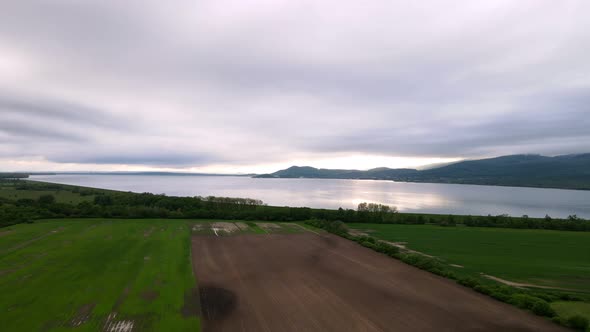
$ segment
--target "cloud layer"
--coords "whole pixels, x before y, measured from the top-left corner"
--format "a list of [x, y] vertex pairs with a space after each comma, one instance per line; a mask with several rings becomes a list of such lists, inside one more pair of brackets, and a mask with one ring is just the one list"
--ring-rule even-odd
[[590, 10], [588, 1], [444, 1], [422, 5], [401, 1], [373, 1], [367, 2], [242, 0], [238, 1], [119, 1], [23, 0], [2, 4], [0, 29], [0, 168], [57, 167], [67, 164], [73, 169], [135, 165], [149, 168], [222, 169], [230, 165], [256, 169], [264, 166], [360, 155], [419, 158], [465, 158], [517, 153], [565, 154], [590, 151], [590, 20], [585, 16]]

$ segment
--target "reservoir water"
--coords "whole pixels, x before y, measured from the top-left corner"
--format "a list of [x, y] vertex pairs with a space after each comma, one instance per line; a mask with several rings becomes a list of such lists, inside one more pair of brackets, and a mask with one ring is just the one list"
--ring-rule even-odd
[[409, 183], [375, 180], [301, 179], [262, 179], [234, 176], [164, 175], [130, 175], [61, 174], [57, 175], [30, 176], [32, 180], [134, 192], [148, 192], [173, 196], [210, 196], [244, 197], [260, 199], [269, 205], [284, 206], [302, 206], [318, 208], [355, 208], [360, 202], [372, 202], [396, 206], [400, 212], [413, 212], [455, 214], [488, 215], [508, 214], [514, 216], [528, 215], [532, 217], [542, 217], [547, 214], [553, 217], [566, 217], [572, 213], [584, 218], [590, 218], [590, 191], [510, 187], [448, 184]]

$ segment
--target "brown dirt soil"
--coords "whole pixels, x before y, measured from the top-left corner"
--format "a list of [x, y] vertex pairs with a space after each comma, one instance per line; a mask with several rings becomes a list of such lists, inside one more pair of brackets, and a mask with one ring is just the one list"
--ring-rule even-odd
[[229, 234], [240, 231], [240, 229], [237, 225], [232, 222], [214, 222], [211, 227], [215, 229], [219, 232], [223, 232], [227, 234]]
[[545, 319], [492, 299], [448, 280], [410, 266], [336, 236], [303, 233], [299, 234], [242, 235], [229, 237], [192, 236], [192, 253], [193, 267], [201, 288], [200, 298], [204, 331], [432, 331], [568, 331]]
[[282, 227], [281, 226], [276, 224], [277, 223], [263, 222], [257, 222], [256, 225], [263, 229], [265, 231], [269, 233], [273, 233], [277, 231], [281, 230]]
[[235, 225], [242, 231], [246, 231], [250, 228], [249, 227], [246, 223], [242, 222], [234, 222]]

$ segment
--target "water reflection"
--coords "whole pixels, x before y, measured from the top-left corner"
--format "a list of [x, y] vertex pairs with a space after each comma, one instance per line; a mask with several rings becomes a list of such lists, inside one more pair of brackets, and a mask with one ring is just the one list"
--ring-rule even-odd
[[554, 217], [565, 217], [573, 213], [585, 218], [590, 218], [590, 191], [462, 185], [442, 184], [408, 183], [385, 181], [314, 179], [256, 179], [244, 177], [111, 175], [57, 175], [53, 176], [33, 176], [31, 179], [60, 183], [138, 192], [164, 193], [168, 195], [189, 196], [225, 196], [258, 198], [270, 205], [287, 206], [304, 206], [320, 208], [355, 208], [361, 202], [372, 202], [396, 206], [400, 211], [409, 212], [442, 213], [483, 215], [492, 214], [526, 215], [541, 217], [548, 214]]

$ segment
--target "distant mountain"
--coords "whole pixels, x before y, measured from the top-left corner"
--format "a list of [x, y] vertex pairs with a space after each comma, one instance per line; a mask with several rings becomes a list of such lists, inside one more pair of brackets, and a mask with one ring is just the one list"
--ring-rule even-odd
[[109, 172], [107, 171], [103, 172], [89, 171], [73, 171], [69, 172], [42, 173], [27, 173], [30, 175], [133, 175], [156, 176], [236, 176], [251, 177], [256, 175], [252, 173], [248, 174], [228, 174], [206, 173], [177, 172], [146, 171], [113, 171]]
[[366, 171], [338, 169], [319, 169], [307, 166], [302, 167], [296, 166], [292, 166], [287, 169], [278, 171], [274, 173], [270, 174], [257, 175], [256, 177], [263, 178], [317, 178], [340, 179], [392, 179], [409, 174], [414, 174], [419, 171], [412, 169], [401, 169], [379, 168], [371, 169]]
[[406, 169], [377, 168], [364, 171], [359, 170], [319, 169], [311, 167], [301, 167], [295, 166], [269, 174], [256, 175], [260, 178], [320, 178], [343, 179], [376, 179], [413, 182], [447, 183], [491, 185], [535, 187], [541, 187], [590, 190], [590, 153], [585, 154], [567, 155], [552, 157], [537, 155], [512, 155], [487, 159], [463, 161], [444, 166], [424, 170]]

